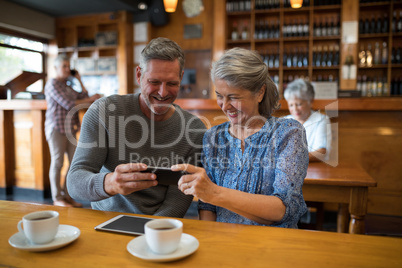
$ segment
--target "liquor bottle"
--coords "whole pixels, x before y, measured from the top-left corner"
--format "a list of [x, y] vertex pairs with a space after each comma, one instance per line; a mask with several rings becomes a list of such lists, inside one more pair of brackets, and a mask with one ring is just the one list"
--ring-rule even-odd
[[263, 57], [264, 61], [263, 59], [264, 63], [265, 64], [268, 66], [269, 66], [269, 59], [268, 52], [266, 51]]
[[361, 92], [361, 96], [365, 97], [366, 95], [367, 97], [367, 76], [365, 75], [363, 75], [362, 79]]
[[294, 20], [292, 26], [292, 31], [291, 29], [292, 35], [293, 37], [298, 36], [297, 30], [298, 28], [297, 29], [297, 24], [296, 20]]
[[374, 77], [371, 83], [371, 96], [373, 96], [373, 97], [377, 96], [378, 89], [377, 88], [377, 77]]
[[306, 48], [304, 49], [303, 58], [303, 65], [304, 67], [308, 67], [308, 49]]
[[313, 29], [313, 34], [314, 36], [318, 36], [318, 19], [316, 19], [314, 20]]
[[275, 55], [274, 66], [275, 68], [279, 68], [280, 63], [279, 58], [279, 54], [277, 54]]
[[238, 11], [245, 11], [245, 2], [241, 0], [239, 1], [238, 2], [238, 7], [239, 7]]
[[333, 46], [330, 46], [329, 49], [327, 61], [327, 66], [330, 67], [333, 65]]
[[259, 26], [258, 39], [263, 39], [264, 35], [264, 25], [263, 21], [260, 21]]
[[255, 8], [256, 10], [260, 10], [261, 8], [261, 1], [263, 0], [255, 0]]
[[270, 55], [269, 60], [269, 66], [270, 68], [274, 68], [274, 65], [275, 57], [273, 53], [273, 51]]
[[265, 23], [263, 35], [263, 39], [268, 39], [270, 30], [269, 21], [267, 20], [266, 19]]
[[338, 66], [339, 64], [339, 46], [337, 45], [336, 44], [335, 49], [333, 64], [334, 66]]
[[287, 57], [286, 67], [287, 66], [288, 67], [292, 67], [292, 55], [290, 49]]
[[376, 25], [375, 32], [376, 33], [381, 33], [382, 31], [382, 25], [380, 15], [377, 15]]
[[364, 34], [369, 34], [370, 32], [370, 23], [368, 18], [366, 17], [364, 24]]
[[397, 25], [397, 30], [398, 32], [402, 32], [402, 10], [400, 10], [399, 13], [399, 19]]
[[365, 53], [364, 47], [365, 46], [361, 45], [359, 55], [359, 66], [361, 67], [365, 67], [366, 65], [366, 51]]
[[313, 48], [313, 56], [312, 65], [315, 66], [316, 66], [316, 62], [317, 52], [317, 48], [315, 45]]
[[302, 36], [304, 35], [304, 29], [303, 31], [304, 27], [303, 27], [304, 25], [302, 19], [300, 19], [298, 24], [297, 27], [297, 36], [301, 37]]
[[285, 37], [287, 36], [287, 27], [286, 22], [284, 22], [282, 28], [282, 36]]
[[246, 0], [245, 3], [245, 10], [247, 11], [251, 11], [251, 0]]
[[243, 27], [241, 35], [241, 37], [243, 40], [247, 40], [249, 38], [248, 23], [249, 22], [245, 21]]
[[322, 47], [320, 46], [318, 46], [317, 50], [317, 54], [316, 59], [315, 66], [319, 67], [321, 66], [321, 62], [322, 54], [321, 56], [322, 51]]
[[367, 79], [367, 83], [366, 96], [368, 97], [372, 97], [372, 84], [371, 77], [368, 77]]
[[389, 28], [388, 26], [389, 22], [388, 15], [387, 13], [384, 13], [384, 17], [382, 27], [382, 31], [380, 32], [384, 33], [388, 33], [389, 32]]
[[279, 38], [280, 36], [280, 27], [279, 18], [276, 22], [276, 27], [275, 38]]
[[359, 23], [359, 34], [363, 34], [365, 33], [365, 29], [364, 25], [365, 27], [365, 23], [363, 19], [364, 18], [360, 18]]
[[396, 15], [396, 11], [393, 12], [392, 26], [391, 24], [392, 32], [395, 33], [397, 29], [397, 22]]
[[373, 62], [373, 58], [371, 50], [371, 44], [368, 44], [367, 50], [366, 53], [366, 66], [368, 67], [372, 67]]
[[395, 58], [395, 62], [396, 64], [400, 64], [401, 62], [401, 50], [399, 46], [396, 50]]
[[297, 67], [298, 65], [298, 52], [297, 48], [294, 48], [294, 50], [292, 58], [292, 65], [293, 67]]
[[389, 94], [389, 89], [387, 79], [384, 75], [383, 79], [383, 83], [382, 81], [383, 85], [383, 96], [388, 96]]
[[239, 36], [237, 26], [237, 22], [235, 21], [234, 20], [231, 34], [231, 39], [234, 40], [238, 40]]
[[359, 75], [358, 74], [357, 81], [356, 90], [361, 92], [362, 88], [362, 77]]
[[303, 36], [309, 36], [309, 27], [308, 20], [304, 20], [303, 31]]
[[321, 24], [321, 36], [327, 36], [328, 32], [327, 34], [328, 24], [325, 16], [323, 20], [324, 20], [323, 24]]
[[287, 52], [288, 51], [284, 50], [283, 59], [283, 65], [284, 67], [287, 66]]
[[375, 33], [376, 27], [376, 22], [373, 14], [371, 17], [369, 29], [369, 33], [371, 34]]
[[383, 96], [383, 81], [381, 77], [379, 76], [378, 75], [377, 82], [377, 89], [376, 96]]
[[377, 41], [375, 44], [374, 54], [374, 58], [373, 63], [376, 64], [380, 64], [381, 62], [381, 56], [379, 44]]
[[325, 46], [323, 48], [323, 55], [321, 61], [321, 66], [325, 67], [326, 65], [327, 67], [328, 52], [328, 48], [329, 47]]
[[382, 50], [381, 63], [383, 64], [387, 64], [388, 62], [388, 52], [387, 43], [385, 42], [383, 42]]
[[322, 23], [320, 19], [318, 21], [318, 26], [316, 31], [316, 35], [317, 37], [321, 37], [322, 35]]

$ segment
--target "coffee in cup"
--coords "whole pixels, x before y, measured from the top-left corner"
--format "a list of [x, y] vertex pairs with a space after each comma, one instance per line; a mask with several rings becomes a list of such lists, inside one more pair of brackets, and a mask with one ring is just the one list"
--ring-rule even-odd
[[149, 247], [154, 253], [159, 254], [168, 254], [174, 252], [178, 248], [181, 238], [182, 234], [183, 224], [181, 221], [174, 219], [157, 219], [149, 221], [145, 225], [145, 239]]
[[59, 213], [56, 211], [38, 211], [25, 215], [19, 222], [17, 226], [20, 233], [21, 233], [33, 244], [45, 244], [51, 242], [55, 237], [58, 231], [59, 223]]

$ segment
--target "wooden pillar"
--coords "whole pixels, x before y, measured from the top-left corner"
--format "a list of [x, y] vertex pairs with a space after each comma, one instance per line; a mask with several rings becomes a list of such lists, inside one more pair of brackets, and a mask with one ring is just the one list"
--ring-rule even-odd
[[[356, 43], [348, 43], [342, 38], [341, 42], [340, 51], [341, 55], [340, 66], [341, 66], [340, 71], [340, 90], [355, 90], [357, 85], [357, 78], [351, 79], [342, 79], [342, 66], [344, 66], [347, 56], [352, 56], [354, 64], [357, 67], [358, 59], [358, 33], [359, 11], [359, 1], [353, 0], [342, 0], [342, 9], [341, 13], [342, 19], [342, 23], [355, 22], [356, 29]], [[346, 30], [343, 23], [342, 28], [343, 33]], [[356, 73], [357, 69], [356, 67]]]
[[32, 145], [32, 153], [34, 157], [33, 162], [34, 166], [35, 178], [35, 190], [44, 190], [49, 188], [49, 176], [50, 158], [48, 146], [45, 136], [44, 129], [45, 114], [46, 110], [34, 110], [31, 111], [33, 123], [32, 136], [32, 140], [34, 141]]
[[6, 190], [14, 185], [15, 156], [14, 149], [14, 137], [13, 114], [13, 110], [0, 110], [0, 188], [5, 188]]

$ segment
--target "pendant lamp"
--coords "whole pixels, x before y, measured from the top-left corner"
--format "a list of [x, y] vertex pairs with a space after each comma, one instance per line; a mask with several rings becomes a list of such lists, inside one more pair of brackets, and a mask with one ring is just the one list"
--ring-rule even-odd
[[171, 13], [175, 12], [177, 6], [178, 0], [163, 0], [165, 9], [166, 12]]
[[303, 0], [290, 0], [291, 6], [293, 8], [301, 8], [303, 3]]

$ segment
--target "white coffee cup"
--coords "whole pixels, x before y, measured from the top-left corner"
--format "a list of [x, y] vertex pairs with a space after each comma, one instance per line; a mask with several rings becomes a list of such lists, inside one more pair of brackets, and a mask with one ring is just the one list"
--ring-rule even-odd
[[56, 211], [38, 211], [25, 215], [19, 222], [17, 226], [20, 233], [22, 233], [31, 243], [36, 244], [45, 244], [51, 242], [55, 237], [58, 231], [59, 223], [59, 213]]
[[145, 224], [145, 238], [147, 243], [149, 247], [154, 253], [159, 254], [168, 254], [174, 252], [178, 248], [181, 238], [182, 234], [183, 224], [181, 221], [174, 219], [156, 219], [150, 221]]

